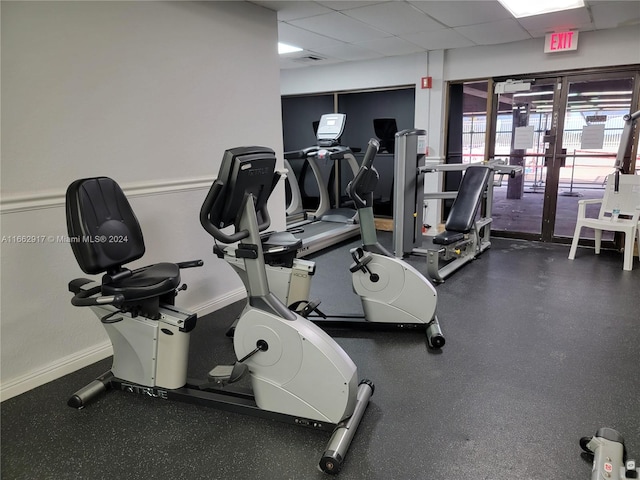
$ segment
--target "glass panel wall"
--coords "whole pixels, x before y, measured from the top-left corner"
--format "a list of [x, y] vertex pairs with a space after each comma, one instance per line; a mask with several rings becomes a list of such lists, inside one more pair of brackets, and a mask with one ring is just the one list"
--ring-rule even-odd
[[[506, 163], [523, 165], [523, 176], [515, 179], [502, 178], [494, 189], [494, 197], [492, 230], [498, 234], [531, 239], [567, 241], [573, 236], [578, 201], [583, 198], [601, 198], [605, 177], [612, 172], [624, 125], [623, 116], [631, 112], [638, 103], [637, 69], [575, 75], [541, 75], [538, 80], [513, 78], [510, 86], [497, 95], [488, 89], [493, 83], [477, 80], [453, 85], [462, 90], [462, 163], [476, 163], [490, 158], [503, 159]], [[631, 170], [640, 171], [640, 154], [631, 160]], [[446, 154], [450, 163], [458, 160], [460, 153], [451, 151]], [[593, 239], [593, 231], [583, 230], [583, 238]], [[460, 108], [452, 108], [452, 114], [459, 115]], [[611, 233], [606, 239], [613, 240]]]
[[[615, 78], [600, 80], [590, 80], [569, 81], [562, 140], [562, 151], [566, 156], [559, 173], [559, 188], [558, 211], [567, 212], [567, 215], [557, 215], [554, 230], [556, 236], [573, 237], [576, 211], [578, 199], [602, 198], [606, 176], [614, 172], [614, 164], [619, 147], [624, 124], [623, 116], [630, 112], [632, 99], [633, 77], [624, 78]], [[587, 205], [588, 215], [598, 216], [599, 204]], [[583, 229], [580, 237], [594, 239], [594, 231], [591, 229]], [[603, 240], [613, 240], [613, 232], [604, 232]]]

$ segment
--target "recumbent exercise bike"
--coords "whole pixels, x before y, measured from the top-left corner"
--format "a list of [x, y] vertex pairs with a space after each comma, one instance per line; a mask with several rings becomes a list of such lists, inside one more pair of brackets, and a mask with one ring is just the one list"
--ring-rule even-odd
[[[71, 396], [68, 402], [70, 407], [81, 408], [110, 388], [162, 399], [189, 402], [331, 432], [331, 437], [319, 464], [322, 471], [333, 474], [340, 470], [347, 450], [373, 393], [373, 384], [367, 380], [358, 383], [356, 367], [346, 353], [322, 330], [289, 310], [269, 291], [258, 233], [269, 225], [266, 203], [278, 179], [274, 172], [275, 156], [272, 150], [262, 147], [240, 147], [225, 152], [218, 178], [209, 191], [201, 217], [206, 230], [220, 241], [243, 241], [240, 245], [250, 277], [247, 304], [238, 322], [233, 344], [238, 361], [231, 365], [214, 368], [204, 380], [187, 379], [187, 368], [190, 332], [196, 327], [197, 315], [175, 306], [174, 302], [180, 283], [180, 269], [201, 266], [201, 260], [176, 264], [160, 263], [133, 270], [123, 266], [143, 256], [145, 249], [140, 226], [124, 194], [116, 182], [106, 176], [77, 180], [69, 186], [66, 196], [67, 226], [73, 252], [82, 270], [88, 274], [104, 274], [100, 283], [82, 278], [69, 282], [73, 305], [90, 307], [101, 321], [111, 340], [114, 352], [112, 369]], [[236, 381], [248, 375], [251, 381], [251, 391], [235, 386]], [[219, 229], [235, 224], [236, 232], [226, 236]], [[97, 237], [119, 241], [92, 242]]]

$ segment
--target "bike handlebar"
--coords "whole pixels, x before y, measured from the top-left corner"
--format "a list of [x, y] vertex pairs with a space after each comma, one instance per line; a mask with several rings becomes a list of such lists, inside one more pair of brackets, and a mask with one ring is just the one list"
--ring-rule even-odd
[[119, 308], [124, 303], [125, 299], [124, 295], [119, 294], [108, 296], [92, 297], [101, 291], [101, 286], [97, 286], [87, 290], [78, 292], [71, 300], [72, 305], [81, 307], [84, 306], [113, 305]]

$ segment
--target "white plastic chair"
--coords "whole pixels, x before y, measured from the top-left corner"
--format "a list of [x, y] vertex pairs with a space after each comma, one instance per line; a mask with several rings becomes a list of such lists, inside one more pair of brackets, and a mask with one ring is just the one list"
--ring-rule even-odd
[[[619, 192], [614, 192], [615, 182], [615, 174], [607, 175], [605, 191], [603, 199], [587, 199], [578, 201], [578, 215], [572, 243], [568, 259], [574, 260], [580, 236], [580, 232], [583, 227], [595, 229], [595, 253], [600, 254], [602, 231], [614, 231], [623, 232], [625, 236], [623, 270], [632, 270], [634, 242], [638, 236], [638, 247], [640, 251], [640, 234], [638, 230], [640, 215], [640, 176], [619, 174]], [[600, 213], [597, 218], [586, 217], [586, 204], [601, 203]], [[619, 215], [632, 218], [619, 218]], [[614, 214], [614, 210], [618, 210], [618, 215]]]

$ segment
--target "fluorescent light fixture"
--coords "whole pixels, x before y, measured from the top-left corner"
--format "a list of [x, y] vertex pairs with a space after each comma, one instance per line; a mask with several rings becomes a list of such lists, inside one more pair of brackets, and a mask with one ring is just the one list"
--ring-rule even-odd
[[538, 0], [534, 1], [512, 0], [498, 0], [514, 17], [519, 18], [565, 10], [584, 7], [584, 0]]
[[574, 93], [570, 93], [569, 96], [591, 96], [612, 95], [631, 95], [633, 91], [607, 91], [599, 92], [595, 91], [593, 92], [586, 92]]
[[301, 51], [304, 49], [298, 47], [279, 42], [278, 45], [278, 52], [279, 54], [283, 54], [297, 52]]
[[513, 95], [514, 97], [539, 96], [553, 95], [555, 93], [552, 91], [538, 91], [540, 92], [520, 93], [516, 93]]

